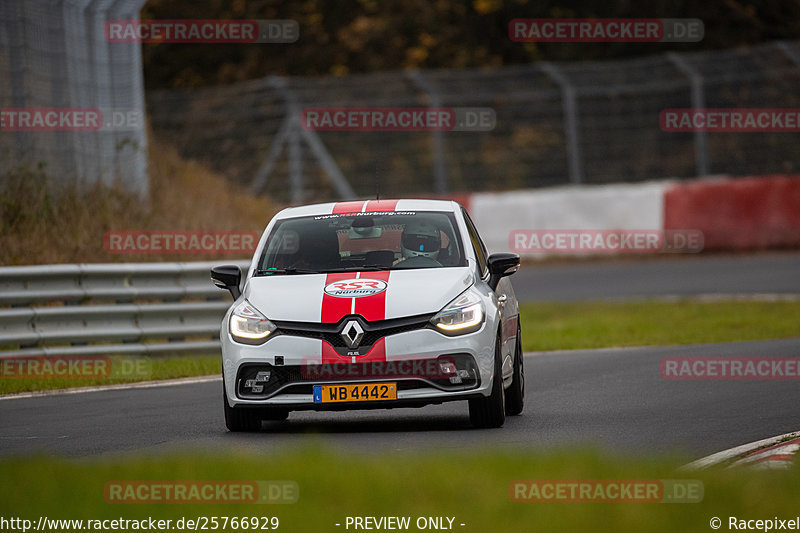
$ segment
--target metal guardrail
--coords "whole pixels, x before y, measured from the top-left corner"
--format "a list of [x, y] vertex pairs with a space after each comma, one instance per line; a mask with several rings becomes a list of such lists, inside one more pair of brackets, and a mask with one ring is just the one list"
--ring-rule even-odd
[[[222, 317], [230, 304], [230, 295], [212, 284], [209, 273], [211, 266], [227, 262], [222, 260], [214, 262], [52, 265], [21, 267], [0, 267], [0, 358], [57, 355], [79, 355], [156, 354], [186, 352], [212, 352], [219, 349], [219, 330]], [[246, 270], [250, 261], [228, 261]]]

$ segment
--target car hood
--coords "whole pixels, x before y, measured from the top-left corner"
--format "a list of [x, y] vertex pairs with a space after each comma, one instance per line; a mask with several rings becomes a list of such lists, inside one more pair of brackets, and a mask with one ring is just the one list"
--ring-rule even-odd
[[436, 313], [473, 283], [473, 275], [468, 267], [440, 268], [322, 274], [303, 274], [262, 276], [250, 278], [245, 288], [244, 296], [269, 319], [283, 321], [318, 322], [335, 323], [348, 314], [358, 314], [370, 321]]

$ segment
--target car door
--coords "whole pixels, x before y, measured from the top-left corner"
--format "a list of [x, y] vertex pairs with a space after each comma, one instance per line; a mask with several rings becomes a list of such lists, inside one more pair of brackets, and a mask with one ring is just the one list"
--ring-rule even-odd
[[[495, 294], [501, 325], [501, 353], [503, 361], [503, 378], [509, 378], [513, 371], [513, 358], [515, 350], [519, 316], [518, 311], [518, 304], [509, 277], [504, 277], [499, 282], [495, 290]], [[462, 208], [465, 222], [477, 261], [481, 279], [487, 281], [489, 276], [486, 247], [469, 215], [466, 210]]]

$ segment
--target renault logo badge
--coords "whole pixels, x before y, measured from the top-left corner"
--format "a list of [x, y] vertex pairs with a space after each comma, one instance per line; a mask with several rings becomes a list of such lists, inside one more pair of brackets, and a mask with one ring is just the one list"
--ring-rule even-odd
[[343, 325], [341, 336], [349, 348], [357, 348], [359, 345], [364, 335], [364, 330], [356, 320], [350, 320]]

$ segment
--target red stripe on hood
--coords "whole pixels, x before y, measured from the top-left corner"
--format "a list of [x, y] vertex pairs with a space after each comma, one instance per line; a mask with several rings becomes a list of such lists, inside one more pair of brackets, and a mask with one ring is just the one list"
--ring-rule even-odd
[[367, 204], [365, 211], [368, 212], [374, 212], [395, 211], [397, 206], [398, 200], [370, 200]]
[[332, 212], [332, 214], [340, 214], [362, 212], [378, 212], [395, 211], [397, 206], [398, 200], [394, 199], [395, 200], [383, 200], [353, 201], [339, 202], [334, 205]]
[[[335, 297], [323, 292], [320, 320], [323, 323], [336, 323], [343, 317], [352, 313], [359, 314], [368, 321], [384, 320], [386, 311], [386, 293], [388, 289], [371, 296], [365, 296], [357, 298]], [[390, 271], [378, 271], [374, 272], [361, 272], [355, 275], [360, 279], [370, 279], [381, 280], [388, 283]], [[354, 277], [352, 273], [330, 273], [326, 275], [325, 286], [335, 282], [349, 279]]]
[[[386, 296], [387, 289], [375, 295], [358, 298], [355, 299], [355, 313], [359, 314], [368, 321], [384, 320], [386, 308]], [[390, 271], [377, 271], [373, 272], [360, 272], [359, 279], [372, 279], [381, 280], [388, 283]]]
[[386, 355], [385, 340], [386, 339], [382, 338], [376, 342], [371, 349], [366, 355], [356, 358], [356, 362], [365, 362], [386, 361]]
[[321, 364], [347, 363], [351, 361], [351, 357], [346, 357], [340, 356], [333, 346], [324, 340], [322, 339]]
[[327, 341], [322, 341], [321, 364], [344, 364], [351, 363], [354, 358], [357, 363], [368, 362], [386, 361], [386, 356], [385, 339], [379, 339], [373, 346], [368, 353], [363, 356], [355, 357], [341, 356]]
[[[353, 312], [360, 315], [368, 321], [384, 320], [386, 315], [386, 294], [387, 289], [375, 295], [356, 298], [341, 298], [323, 294], [321, 317], [322, 323], [336, 323], [343, 317]], [[386, 361], [385, 339], [379, 339], [366, 355], [354, 358], [358, 362]], [[352, 362], [353, 358], [340, 356], [333, 347], [325, 341], [322, 341], [322, 364], [341, 363]], [[364, 272], [357, 274], [359, 279], [372, 279], [381, 280], [388, 283], [391, 271], [378, 271], [374, 272]], [[326, 285], [352, 277], [351, 273], [331, 273], [326, 276]]]
[[339, 202], [334, 205], [332, 212], [332, 214], [352, 213], [357, 212], [361, 212], [364, 207], [365, 201], [361, 200], [362, 201], [355, 201]]
[[[320, 320], [323, 323], [337, 323], [342, 317], [351, 313], [352, 299], [336, 297], [323, 292]], [[325, 286], [331, 283], [352, 278], [353, 273], [327, 273], [325, 281]]]

